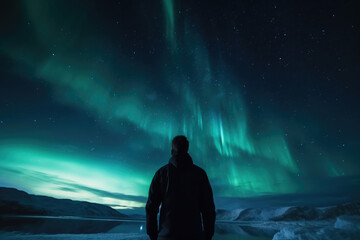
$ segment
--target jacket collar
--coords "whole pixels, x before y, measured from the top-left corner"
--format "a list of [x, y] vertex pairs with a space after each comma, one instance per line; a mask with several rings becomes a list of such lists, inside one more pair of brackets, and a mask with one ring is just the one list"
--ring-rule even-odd
[[186, 154], [173, 154], [171, 158], [169, 159], [169, 163], [173, 165], [177, 168], [180, 169], [187, 168], [187, 167], [192, 165], [193, 163], [193, 161], [191, 157], [188, 153], [184, 153]]

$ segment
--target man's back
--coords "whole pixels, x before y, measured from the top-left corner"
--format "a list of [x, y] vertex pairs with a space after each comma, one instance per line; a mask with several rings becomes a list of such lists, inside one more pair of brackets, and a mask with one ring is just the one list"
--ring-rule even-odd
[[[214, 232], [215, 210], [212, 191], [205, 171], [193, 164], [191, 157], [186, 153], [181, 154], [175, 154], [170, 158], [169, 163], [158, 170], [155, 175], [151, 184], [149, 192], [149, 198], [146, 206], [147, 220], [147, 232], [152, 239], [166, 240], [181, 239], [195, 240], [203, 239], [207, 240], [211, 238]], [[159, 227], [159, 231], [157, 228], [157, 215], [160, 203], [161, 205]]]

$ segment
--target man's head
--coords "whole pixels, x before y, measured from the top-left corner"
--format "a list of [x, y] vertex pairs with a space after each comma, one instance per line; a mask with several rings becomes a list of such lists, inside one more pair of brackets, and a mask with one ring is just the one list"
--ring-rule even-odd
[[183, 154], [188, 152], [189, 147], [189, 143], [186, 137], [182, 135], [177, 135], [179, 136], [174, 137], [172, 141], [172, 146], [171, 153], [172, 155], [177, 154]]

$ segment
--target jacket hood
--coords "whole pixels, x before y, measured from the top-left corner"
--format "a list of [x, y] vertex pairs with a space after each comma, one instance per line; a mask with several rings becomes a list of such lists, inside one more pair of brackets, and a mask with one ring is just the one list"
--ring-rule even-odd
[[169, 163], [170, 163], [176, 167], [178, 169], [184, 169], [192, 165], [193, 165], [193, 161], [191, 157], [188, 153], [184, 153], [186, 154], [175, 154], [170, 158]]

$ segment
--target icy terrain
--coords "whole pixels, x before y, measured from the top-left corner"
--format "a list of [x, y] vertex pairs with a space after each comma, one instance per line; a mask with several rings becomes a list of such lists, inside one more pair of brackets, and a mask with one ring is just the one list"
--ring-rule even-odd
[[[107, 206], [91, 203], [68, 200], [61, 200], [47, 197], [31, 195], [17, 190], [0, 188], [1, 197], [0, 202], [0, 240], [69, 240], [78, 239], [82, 240], [123, 239], [138, 240], [149, 239], [145, 233], [143, 220], [124, 218], [126, 216]], [[251, 208], [228, 210], [217, 210], [217, 221], [215, 235], [213, 240], [257, 239], [290, 240], [360, 240], [360, 201], [319, 208], [303, 206], [291, 206], [275, 208]], [[6, 218], [4, 214], [26, 214], [29, 216], [15, 216]], [[53, 216], [30, 216], [35, 213], [49, 214]], [[91, 216], [91, 218], [75, 217], [62, 217], [65, 216]]]
[[[296, 221], [255, 221], [232, 223], [217, 223], [216, 227], [217, 235], [214, 239], [216, 240], [220, 239], [227, 234], [234, 237], [225, 239], [246, 239], [247, 237], [253, 239], [258, 239], [289, 240], [356, 240], [360, 239], [360, 216], [341, 216], [333, 220]], [[71, 240], [75, 239], [86, 240], [120, 239], [141, 240], [150, 239], [143, 233], [107, 233], [85, 234], [21, 234], [14, 232], [10, 233], [0, 234], [1, 239], [6, 240], [33, 240], [37, 239], [42, 240]]]
[[335, 219], [340, 216], [345, 215], [351, 215], [360, 216], [360, 202], [354, 202], [350, 203], [347, 203], [334, 206], [318, 208], [313, 207], [299, 206], [293, 206], [277, 208], [255, 208], [237, 209], [229, 211], [227, 210], [217, 210], [217, 220], [220, 221], [288, 221], [311, 220], [320, 220]]
[[300, 240], [355, 240], [360, 239], [360, 216], [341, 216], [336, 219], [335, 223], [331, 224], [327, 224], [323, 226], [314, 224], [315, 222], [310, 221], [302, 223], [297, 226], [286, 227], [282, 228], [279, 232], [274, 235], [273, 240], [287, 240], [289, 239]]
[[97, 234], [61, 234], [47, 235], [43, 234], [43, 235], [39, 234], [35, 235], [24, 235], [14, 234], [0, 235], [1, 239], [8, 240], [78, 240], [123, 240], [127, 239], [132, 240], [149, 240], [148, 236], [144, 234], [134, 233], [129, 234], [115, 233], [101, 233]]
[[254, 236], [262, 235], [263, 236], [273, 236], [273, 240], [324, 240], [336, 240], [334, 239], [356, 240], [360, 239], [360, 202], [354, 202], [328, 207], [319, 208], [303, 207], [261, 208], [238, 209], [229, 211], [221, 210], [217, 210], [217, 220], [224, 223], [231, 222], [238, 222], [240, 225], [217, 224], [224, 231], [231, 231], [236, 232], [240, 235], [245, 235], [244, 233]]

